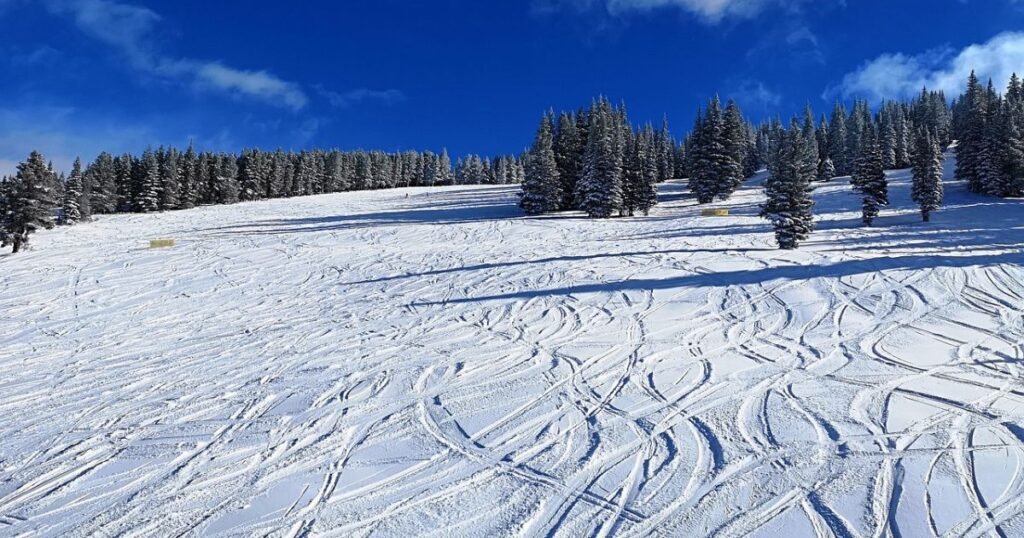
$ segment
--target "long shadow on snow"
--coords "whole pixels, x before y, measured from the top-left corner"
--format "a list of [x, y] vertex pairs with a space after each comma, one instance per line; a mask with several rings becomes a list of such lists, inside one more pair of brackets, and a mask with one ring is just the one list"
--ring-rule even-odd
[[689, 275], [680, 277], [659, 279], [635, 279], [612, 282], [595, 283], [559, 288], [523, 291], [514, 293], [457, 299], [441, 302], [422, 302], [413, 304], [420, 306], [481, 302], [497, 300], [514, 300], [588, 293], [675, 289], [687, 287], [709, 287], [763, 283], [776, 280], [806, 280], [822, 277], [842, 277], [888, 270], [925, 269], [944, 267], [962, 267], [989, 266], [1008, 263], [1024, 263], [1024, 253], [1010, 253], [997, 255], [963, 256], [940, 256], [920, 255], [845, 261], [826, 266], [790, 266], [748, 270]]
[[604, 258], [617, 258], [674, 254], [711, 253], [733, 253], [762, 251], [767, 252], [773, 252], [778, 249], [752, 248], [724, 248], [718, 249], [696, 248], [680, 249], [649, 251], [623, 252], [553, 257], [528, 260], [489, 263], [432, 270], [415, 273], [410, 273], [344, 283], [346, 285], [372, 284], [411, 278], [417, 278], [455, 273], [538, 264], [592, 260]]

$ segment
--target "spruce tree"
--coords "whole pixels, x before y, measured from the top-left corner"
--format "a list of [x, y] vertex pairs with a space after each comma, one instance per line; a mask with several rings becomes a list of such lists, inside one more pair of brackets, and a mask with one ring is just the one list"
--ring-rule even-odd
[[143, 154], [142, 158], [139, 164], [141, 168], [140, 179], [136, 180], [138, 183], [135, 205], [136, 211], [141, 212], [150, 212], [159, 210], [160, 192], [160, 164], [156, 154], [153, 149], [147, 149]]
[[930, 214], [942, 205], [943, 197], [943, 157], [941, 148], [928, 129], [920, 129], [915, 141], [914, 157], [912, 167], [913, 182], [912, 189], [912, 199], [919, 205], [923, 220], [927, 223], [930, 219]]
[[772, 222], [779, 248], [789, 250], [798, 248], [800, 242], [808, 238], [814, 227], [812, 190], [811, 183], [814, 178], [816, 164], [811, 161], [807, 146], [812, 139], [805, 138], [801, 124], [794, 117], [789, 128], [775, 144], [770, 173], [765, 185], [766, 201], [761, 209], [761, 215]]
[[830, 182], [836, 175], [836, 169], [831, 159], [825, 159], [821, 164], [820, 169], [819, 167], [818, 181], [823, 182]]
[[527, 215], [537, 215], [558, 210], [562, 205], [562, 195], [558, 168], [553, 148], [554, 144], [553, 133], [553, 113], [546, 113], [541, 120], [533, 145], [529, 151], [526, 167], [526, 177], [521, 188], [521, 196], [519, 205]]
[[161, 151], [159, 155], [160, 167], [160, 199], [159, 206], [161, 210], [171, 210], [181, 208], [181, 155], [176, 149], [171, 148], [165, 151]]
[[[660, 179], [661, 168], [658, 159], [664, 155], [656, 155], [659, 143], [649, 130], [646, 136], [640, 137], [638, 151], [641, 165], [639, 183], [635, 191], [635, 210], [640, 212], [645, 216], [649, 214], [650, 209], [657, 204], [657, 184]], [[671, 169], [675, 170], [674, 164]]]
[[73, 165], [72, 171], [67, 180], [64, 192], [63, 206], [65, 223], [70, 224], [74, 224], [88, 219], [88, 201], [84, 194], [84, 181], [82, 168], [80, 159], [76, 158]]
[[973, 70], [969, 77], [967, 89], [960, 104], [963, 115], [963, 123], [956, 149], [957, 160], [956, 173], [956, 178], [966, 182], [970, 191], [979, 193], [984, 191], [981, 174], [982, 170], [986, 135], [986, 98], [984, 90]]
[[592, 218], [608, 218], [621, 209], [622, 203], [622, 155], [618, 144], [621, 133], [617, 125], [615, 114], [607, 100], [602, 98], [595, 104], [590, 113], [590, 123], [588, 127], [588, 143], [583, 165], [583, 175], [577, 187], [581, 209]]
[[718, 166], [718, 184], [716, 195], [728, 199], [742, 184], [745, 177], [743, 167], [746, 144], [746, 130], [742, 113], [735, 101], [730, 100], [725, 110], [722, 121], [722, 142], [725, 152]]
[[867, 136], [862, 139], [861, 154], [856, 163], [854, 175], [854, 184], [863, 195], [862, 220], [866, 226], [871, 226], [878, 215], [881, 207], [888, 205], [888, 185], [884, 170], [880, 146], [876, 136], [872, 129], [868, 129]]
[[832, 161], [836, 169], [837, 176], [843, 176], [850, 175], [852, 171], [852, 158], [847, 151], [847, 143], [848, 133], [846, 123], [846, 111], [842, 104], [837, 102], [834, 108], [829, 129], [829, 137], [828, 141], [829, 145], [828, 156]]
[[560, 184], [560, 195], [559, 210], [573, 210], [575, 206], [574, 194], [576, 190], [576, 186], [580, 173], [582, 155], [579, 151], [580, 143], [580, 135], [577, 126], [577, 119], [564, 112], [559, 115], [557, 136], [554, 141], [553, 150], [557, 167]]
[[18, 165], [15, 179], [8, 189], [6, 205], [6, 213], [3, 223], [4, 244], [12, 244], [14, 253], [19, 252], [27, 243], [31, 234], [41, 229], [51, 229], [55, 224], [51, 212], [59, 203], [53, 184], [52, 172], [40, 152], [33, 151], [27, 160]]

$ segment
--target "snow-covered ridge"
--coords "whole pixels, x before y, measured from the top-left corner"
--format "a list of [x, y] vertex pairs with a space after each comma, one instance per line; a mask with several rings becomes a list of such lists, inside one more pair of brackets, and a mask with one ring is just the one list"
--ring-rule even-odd
[[[1024, 201], [972, 196], [956, 181], [946, 184], [947, 206], [924, 225], [910, 200], [908, 172], [890, 173], [892, 204], [871, 229], [860, 227], [860, 201], [842, 177], [816, 190], [818, 229], [799, 251], [778, 251], [768, 223], [757, 218], [759, 179], [725, 203], [732, 217], [704, 218], [681, 180], [661, 185], [661, 204], [646, 218], [593, 221], [574, 214], [522, 219], [512, 186], [375, 191], [267, 201], [160, 214], [109, 216], [94, 223], [39, 233], [27, 253], [0, 259], [0, 535], [429, 535], [816, 536], [1024, 535]], [[174, 249], [146, 250], [153, 238], [176, 238]]]

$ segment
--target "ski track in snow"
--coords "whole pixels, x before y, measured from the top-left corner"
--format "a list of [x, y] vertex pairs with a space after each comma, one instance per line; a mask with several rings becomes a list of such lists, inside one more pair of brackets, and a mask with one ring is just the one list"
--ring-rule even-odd
[[[893, 202], [873, 229], [859, 227], [859, 200], [841, 178], [817, 190], [819, 230], [797, 253], [776, 250], [767, 224], [756, 217], [761, 195], [756, 179], [726, 203], [733, 217], [704, 219], [680, 180], [661, 186], [662, 203], [649, 217], [595, 222], [576, 216], [520, 218], [511, 186], [381, 191], [272, 201], [163, 214], [102, 217], [96, 223], [41, 233], [28, 254], [0, 258], [0, 535], [51, 536], [245, 535], [298, 536], [1024, 536], [1024, 201], [969, 196], [960, 182], [947, 183], [947, 207], [922, 224], [909, 199], [907, 171], [891, 172]], [[149, 238], [177, 238], [174, 249], [146, 250]]]

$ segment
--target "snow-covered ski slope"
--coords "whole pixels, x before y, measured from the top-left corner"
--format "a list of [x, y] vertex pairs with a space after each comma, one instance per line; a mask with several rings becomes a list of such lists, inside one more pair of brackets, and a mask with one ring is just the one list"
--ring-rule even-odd
[[[970, 196], [958, 182], [947, 183], [947, 207], [925, 225], [913, 210], [906, 171], [891, 173], [893, 204], [871, 230], [859, 225], [859, 202], [843, 179], [817, 189], [819, 231], [797, 252], [776, 251], [767, 223], [755, 217], [762, 195], [756, 180], [730, 200], [731, 218], [703, 218], [681, 180], [662, 186], [662, 203], [649, 217], [595, 222], [576, 216], [522, 219], [511, 186], [365, 192], [207, 208], [167, 214], [117, 216], [37, 235], [32, 252], [0, 258], [0, 535], [53, 536], [649, 536], [1023, 536], [1024, 527], [1024, 201]], [[174, 249], [146, 250], [153, 238], [175, 238]]]

